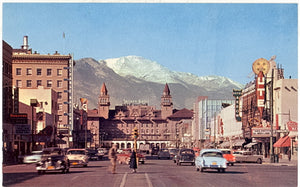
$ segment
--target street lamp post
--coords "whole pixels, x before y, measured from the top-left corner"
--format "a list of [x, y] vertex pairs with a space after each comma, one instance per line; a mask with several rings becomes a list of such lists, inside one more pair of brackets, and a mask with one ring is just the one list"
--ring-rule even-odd
[[274, 154], [273, 143], [273, 83], [274, 73], [274, 69], [272, 69], [272, 72], [270, 84], [271, 84], [270, 87], [270, 111], [271, 115], [270, 120], [271, 129], [270, 146], [270, 160], [271, 158], [270, 162], [273, 163], [275, 162]]

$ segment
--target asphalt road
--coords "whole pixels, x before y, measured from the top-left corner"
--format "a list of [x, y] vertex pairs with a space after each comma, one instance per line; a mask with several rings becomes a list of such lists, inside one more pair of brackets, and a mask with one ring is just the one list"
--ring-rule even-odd
[[64, 187], [91, 187], [95, 186], [112, 187], [130, 187], [134, 186], [141, 187], [183, 187], [206, 186], [245, 186], [266, 187], [270, 186], [275, 187], [279, 186], [290, 187], [297, 186], [297, 166], [277, 166], [265, 164], [252, 164], [238, 163], [233, 166], [229, 166], [225, 173], [219, 173], [214, 170], [208, 170], [204, 172], [197, 172], [195, 166], [187, 165], [178, 166], [170, 160], [159, 160], [155, 159], [147, 159], [145, 164], [139, 164], [137, 173], [132, 173], [128, 165], [121, 164], [117, 164], [117, 173], [112, 175], [109, 171], [110, 162], [108, 160], [98, 161], [90, 161], [88, 167], [71, 168], [70, 173], [64, 174], [57, 172], [38, 175], [34, 164], [26, 165], [25, 164], [8, 166], [3, 167], [3, 186], [26, 187], [43, 187], [47, 186]]

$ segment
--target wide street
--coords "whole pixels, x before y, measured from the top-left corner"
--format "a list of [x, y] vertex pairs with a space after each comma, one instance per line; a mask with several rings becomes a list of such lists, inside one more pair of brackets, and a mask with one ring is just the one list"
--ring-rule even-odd
[[264, 186], [288, 186], [290, 187], [297, 186], [297, 166], [283, 165], [274, 165], [264, 162], [263, 164], [247, 163], [238, 163], [233, 166], [229, 166], [225, 173], [219, 173], [213, 170], [208, 170], [202, 173], [196, 171], [195, 167], [188, 164], [180, 166], [178, 166], [170, 160], [159, 160], [148, 157], [145, 164], [140, 164], [137, 173], [132, 173], [128, 165], [121, 164], [117, 164], [117, 174], [111, 174], [108, 170], [110, 163], [107, 159], [99, 161], [90, 161], [88, 167], [83, 168], [79, 167], [70, 169], [70, 173], [64, 174], [57, 172], [38, 175], [33, 164], [28, 165], [24, 164], [5, 166], [3, 168], [3, 186], [26, 187], [62, 186], [83, 187], [83, 186], [90, 187], [96, 186], [113, 187], [129, 187], [133, 186], [144, 187], [182, 187], [205, 186]]

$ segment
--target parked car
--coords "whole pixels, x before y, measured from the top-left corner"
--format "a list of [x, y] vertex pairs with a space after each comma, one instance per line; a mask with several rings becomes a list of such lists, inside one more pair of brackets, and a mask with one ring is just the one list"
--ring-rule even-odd
[[222, 151], [223, 155], [223, 156], [227, 161], [229, 166], [229, 163], [232, 167], [236, 161], [236, 159], [234, 155], [233, 155], [231, 150], [229, 149], [219, 149]]
[[250, 151], [236, 151], [232, 154], [235, 156], [236, 160], [236, 162], [255, 162], [259, 164], [262, 164], [263, 159], [263, 155], [256, 155], [254, 154]]
[[215, 149], [204, 149], [200, 151], [200, 155], [195, 159], [195, 166], [198, 172], [199, 170], [202, 172], [206, 169], [215, 169], [219, 171], [217, 172], [225, 172], [225, 170], [227, 167], [227, 160], [224, 158], [222, 153], [221, 150]]
[[62, 171], [62, 173], [69, 173], [70, 163], [67, 157], [64, 153], [63, 149], [59, 148], [45, 148], [44, 150], [43, 148], [41, 160], [36, 163], [36, 169], [38, 173], [39, 174], [40, 174], [51, 171]]
[[191, 163], [189, 164], [194, 165], [195, 163], [195, 155], [193, 150], [191, 149], [180, 149], [180, 150], [177, 155], [175, 159], [177, 160], [175, 160], [177, 164], [177, 165], [181, 165], [183, 163]]
[[32, 154], [24, 156], [23, 163], [29, 164], [31, 163], [35, 163], [41, 160], [43, 151], [32, 151]]
[[158, 154], [158, 159], [165, 158], [170, 159], [170, 153], [168, 149], [161, 149]]
[[88, 157], [88, 151], [85, 149], [69, 149], [67, 152], [67, 156], [70, 162], [70, 165], [73, 166], [82, 166], [87, 167], [89, 158]]

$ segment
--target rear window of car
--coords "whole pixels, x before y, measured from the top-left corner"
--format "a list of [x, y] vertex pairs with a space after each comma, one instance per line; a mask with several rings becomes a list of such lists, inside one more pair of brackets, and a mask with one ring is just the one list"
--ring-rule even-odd
[[68, 151], [68, 154], [83, 154], [84, 156], [85, 152], [86, 151], [76, 150], [72, 150]]
[[202, 157], [223, 157], [222, 154], [223, 153], [217, 152], [206, 152], [202, 154]]
[[231, 151], [222, 151], [223, 154], [231, 154]]

